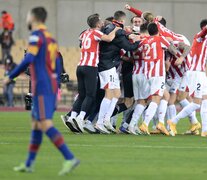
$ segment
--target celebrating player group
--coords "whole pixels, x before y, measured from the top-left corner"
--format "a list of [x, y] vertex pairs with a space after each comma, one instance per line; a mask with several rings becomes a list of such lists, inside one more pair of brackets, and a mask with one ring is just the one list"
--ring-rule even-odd
[[[206, 75], [207, 37], [207, 19], [201, 20], [200, 25], [200, 31], [194, 37], [192, 47], [189, 41], [184, 35], [175, 33], [167, 28], [165, 18], [161, 16], [155, 16], [150, 12], [143, 12], [128, 5], [124, 7], [136, 15], [131, 20], [131, 26], [125, 26], [126, 14], [122, 11], [116, 11], [113, 17], [109, 17], [103, 22], [98, 14], [90, 15], [87, 20], [89, 28], [83, 31], [80, 35], [81, 58], [76, 71], [78, 83], [78, 94], [71, 110], [65, 115], [60, 117], [67, 128], [76, 133], [83, 133], [86, 131], [90, 133], [102, 133], [107, 134], [120, 132], [136, 135], [156, 133], [174, 136], [178, 133], [176, 127], [179, 120], [188, 116], [191, 126], [184, 134], [189, 134], [198, 135], [201, 128], [201, 137], [207, 137], [207, 79]], [[117, 114], [123, 112], [123, 119], [118, 131], [116, 125]], [[202, 124], [196, 119], [196, 110], [200, 110]], [[181, 105], [182, 109], [178, 114], [176, 110], [177, 101]], [[151, 132], [149, 129], [149, 124], [153, 120], [153, 126]]]

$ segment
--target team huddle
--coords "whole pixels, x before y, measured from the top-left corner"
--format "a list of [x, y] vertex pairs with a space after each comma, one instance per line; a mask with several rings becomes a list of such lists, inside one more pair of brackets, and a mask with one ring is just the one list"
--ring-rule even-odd
[[[123, 112], [123, 120], [119, 132], [132, 134], [136, 135], [141, 134], [160, 133], [175, 136], [177, 133], [176, 125], [181, 118], [189, 117], [191, 128], [184, 133], [197, 135], [202, 126], [202, 132], [200, 136], [207, 137], [207, 81], [206, 76], [207, 36], [207, 19], [202, 20], [200, 24], [201, 31], [196, 34], [191, 47], [189, 40], [183, 35], [174, 33], [166, 27], [166, 20], [161, 16], [155, 16], [149, 12], [143, 12], [128, 5], [124, 7], [136, 15], [131, 20], [131, 27], [125, 26], [126, 14], [122, 11], [115, 12], [113, 17], [107, 18], [103, 24], [98, 14], [94, 14], [88, 17], [87, 21], [89, 28], [81, 33], [80, 37], [81, 57], [77, 68], [78, 94], [71, 111], [67, 115], [61, 117], [64, 123], [72, 132], [81, 133], [85, 131], [92, 133], [103, 133], [108, 134], [117, 132], [116, 127], [117, 114]], [[197, 121], [196, 113], [200, 109], [202, 125]], [[182, 109], [178, 114], [176, 111], [176, 105], [177, 101], [181, 105]], [[151, 121], [153, 121], [153, 130], [150, 132], [148, 127]]]

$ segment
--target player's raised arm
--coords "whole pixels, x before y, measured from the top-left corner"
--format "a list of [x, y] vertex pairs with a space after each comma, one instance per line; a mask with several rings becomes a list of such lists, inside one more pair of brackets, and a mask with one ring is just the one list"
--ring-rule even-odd
[[201, 31], [197, 34], [197, 38], [204, 38], [207, 34], [207, 26], [206, 26], [204, 27], [203, 27], [202, 31]]
[[115, 29], [110, 33], [108, 35], [104, 34], [102, 35], [101, 40], [103, 41], [110, 42], [115, 38], [116, 34], [116, 32], [120, 29], [122, 28], [119, 27], [115, 27]]
[[125, 5], [125, 9], [130, 11], [135, 14], [139, 17], [141, 17], [143, 12], [140, 10], [134, 8], [127, 4]]

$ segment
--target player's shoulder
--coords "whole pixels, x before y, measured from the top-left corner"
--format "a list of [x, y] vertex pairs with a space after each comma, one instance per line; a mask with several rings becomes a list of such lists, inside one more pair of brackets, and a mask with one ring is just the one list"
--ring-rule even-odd
[[35, 43], [39, 42], [39, 41], [41, 37], [40, 36], [40, 32], [38, 30], [31, 32], [31, 33], [29, 37], [29, 43]]

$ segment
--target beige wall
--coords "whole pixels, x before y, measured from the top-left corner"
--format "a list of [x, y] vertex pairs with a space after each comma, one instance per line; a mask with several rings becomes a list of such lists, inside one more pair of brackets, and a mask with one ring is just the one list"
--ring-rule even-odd
[[[27, 29], [25, 25], [25, 20], [26, 14], [31, 7], [38, 6], [45, 6], [49, 13], [48, 24], [51, 32], [56, 36], [58, 40], [60, 45], [69, 46], [78, 46], [78, 41], [77, 39], [80, 32], [87, 27], [86, 23], [86, 19], [88, 15], [95, 12], [99, 13], [103, 18], [113, 15], [114, 11], [119, 10], [123, 10], [124, 5], [126, 1], [112, 0], [0, 0], [0, 10], [5, 9], [12, 13], [16, 23], [15, 38], [27, 38], [28, 34]], [[137, 1], [131, 0], [127, 0], [132, 6], [138, 7], [144, 10], [149, 10], [157, 14], [163, 15], [167, 19], [168, 23], [167, 26], [172, 29], [176, 32], [184, 34], [191, 40], [193, 36], [199, 29], [198, 25], [201, 19], [206, 17], [207, 0], [141, 0]], [[133, 15], [127, 12], [128, 18], [129, 18]]]

